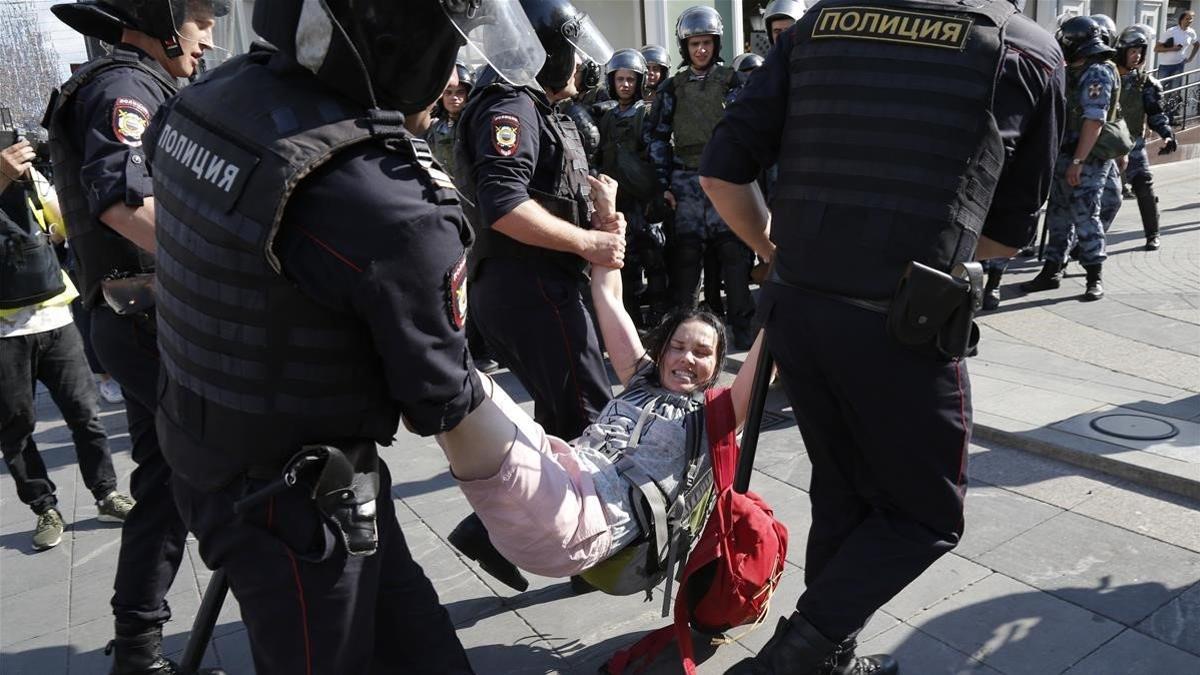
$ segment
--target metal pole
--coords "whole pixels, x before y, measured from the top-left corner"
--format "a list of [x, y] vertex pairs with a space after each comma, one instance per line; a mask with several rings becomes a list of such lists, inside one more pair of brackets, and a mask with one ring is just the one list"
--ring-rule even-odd
[[211, 637], [229, 587], [224, 570], [219, 569], [214, 572], [206, 589], [192, 627], [187, 644], [182, 655], [180, 665], [182, 672], [188, 675], [192, 675], [198, 672]]
[[774, 363], [767, 344], [765, 332], [760, 347], [758, 362], [755, 372], [739, 457], [733, 484], [733, 490], [744, 494], [748, 489], [751, 477], [769, 385]]

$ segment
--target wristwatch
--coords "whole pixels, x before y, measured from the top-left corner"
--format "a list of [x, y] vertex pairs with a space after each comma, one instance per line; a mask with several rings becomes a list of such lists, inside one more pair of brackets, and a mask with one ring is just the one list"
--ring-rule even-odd
[[1080, 165], [1082, 164], [1084, 160], [1078, 158], [1074, 158], [1070, 161], [1072, 165]]

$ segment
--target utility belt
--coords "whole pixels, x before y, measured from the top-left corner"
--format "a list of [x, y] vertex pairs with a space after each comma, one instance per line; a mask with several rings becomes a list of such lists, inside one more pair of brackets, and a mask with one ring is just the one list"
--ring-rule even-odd
[[322, 518], [337, 536], [347, 554], [351, 556], [370, 556], [378, 550], [378, 532], [376, 520], [376, 500], [380, 491], [377, 453], [373, 452], [355, 453], [357, 463], [333, 445], [314, 444], [305, 446], [286, 462], [281, 473], [277, 467], [251, 467], [247, 472], [247, 477], [272, 480], [265, 486], [235, 502], [235, 512], [241, 514], [290, 489], [304, 490], [313, 501]]
[[947, 360], [972, 356], [977, 353], [979, 330], [973, 319], [982, 304], [983, 290], [983, 266], [977, 262], [958, 263], [948, 274], [914, 261], [909, 263], [890, 301], [862, 299], [796, 285], [782, 280], [773, 267], [768, 275], [768, 281], [807, 294], [830, 299], [862, 309], [885, 315], [887, 333], [900, 344], [913, 350]]

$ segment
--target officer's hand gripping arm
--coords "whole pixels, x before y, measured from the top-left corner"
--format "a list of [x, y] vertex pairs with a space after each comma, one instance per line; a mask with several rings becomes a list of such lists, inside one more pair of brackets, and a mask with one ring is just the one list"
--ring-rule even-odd
[[492, 224], [492, 229], [528, 245], [576, 254], [594, 264], [620, 268], [623, 264], [625, 244], [623, 236], [605, 232], [581, 229], [552, 215], [532, 199], [520, 204]]

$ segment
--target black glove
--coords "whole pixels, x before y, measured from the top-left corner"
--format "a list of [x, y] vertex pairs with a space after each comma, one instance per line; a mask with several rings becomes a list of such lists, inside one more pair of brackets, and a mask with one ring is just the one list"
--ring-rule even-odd
[[1167, 138], [1157, 154], [1160, 155], [1164, 155], [1172, 153], [1176, 151], [1178, 146], [1176, 139], [1173, 137]]

